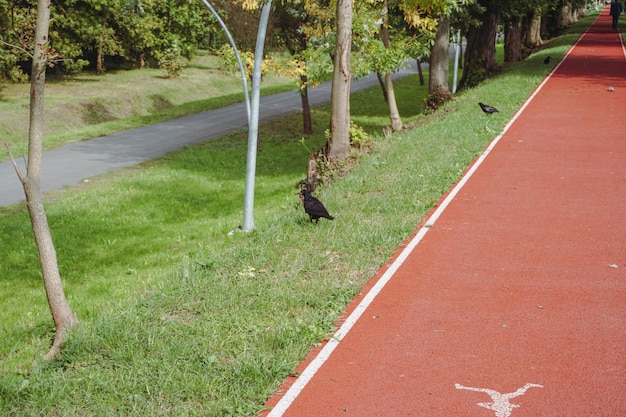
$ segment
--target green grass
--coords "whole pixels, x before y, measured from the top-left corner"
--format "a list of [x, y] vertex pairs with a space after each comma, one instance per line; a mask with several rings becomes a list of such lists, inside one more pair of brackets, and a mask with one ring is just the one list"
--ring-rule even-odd
[[[230, 416], [255, 415], [282, 381], [314, 345], [332, 332], [333, 322], [368, 279], [372, 277], [442, 195], [506, 123], [548, 70], [542, 63], [545, 54], [560, 57], [592, 20], [586, 18], [569, 34], [554, 41], [545, 50], [474, 89], [462, 92], [437, 114], [421, 115], [425, 93], [413, 75], [396, 83], [396, 93], [405, 124], [414, 128], [385, 139], [381, 129], [389, 120], [378, 88], [357, 93], [352, 100], [352, 119], [375, 137], [374, 152], [359, 156], [359, 164], [343, 178], [319, 189], [317, 194], [337, 220], [311, 225], [301, 208], [295, 211], [297, 182], [303, 178], [308, 154], [300, 139], [298, 114], [261, 126], [255, 211], [256, 232], [228, 237], [228, 232], [241, 224], [246, 146], [245, 132], [179, 151], [160, 159], [92, 181], [85, 187], [58, 192], [46, 206], [69, 301], [81, 321], [57, 361], [31, 366], [32, 361], [47, 351], [54, 333], [42, 286], [27, 215], [22, 205], [0, 210], [0, 415], [13, 416]], [[315, 136], [306, 138], [306, 146], [316, 150], [322, 143], [329, 116], [327, 106], [314, 109]], [[500, 108], [501, 112], [487, 119], [475, 105], [479, 98]]]

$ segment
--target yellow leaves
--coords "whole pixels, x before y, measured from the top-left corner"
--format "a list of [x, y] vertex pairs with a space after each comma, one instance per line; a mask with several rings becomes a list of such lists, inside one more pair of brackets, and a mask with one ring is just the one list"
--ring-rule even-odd
[[[458, 7], [457, 1], [445, 0], [403, 0], [400, 5], [400, 6], [405, 16], [405, 21], [410, 25], [416, 28], [420, 28], [430, 30], [436, 30], [439, 17], [448, 14], [453, 8]], [[465, 3], [466, 1], [461, 2]]]
[[411, 26], [415, 28], [419, 28], [429, 30], [436, 30], [438, 19], [432, 15], [433, 10], [428, 7], [424, 8], [423, 6], [415, 4], [417, 2], [406, 2], [401, 4], [401, 8], [404, 14], [405, 21]]
[[305, 61], [298, 59], [275, 59], [277, 58], [271, 60], [272, 69], [278, 74], [285, 77], [298, 79], [302, 76], [307, 75], [307, 65]]
[[[241, 5], [244, 10], [253, 10], [260, 9], [266, 1], [262, 0], [240, 0], [239, 2]], [[239, 3], [235, 0], [234, 3]]]
[[415, 28], [419, 28], [434, 31], [437, 29], [438, 19], [434, 18], [430, 16], [423, 16], [418, 13], [405, 13], [405, 21], [411, 26]]
[[[261, 66], [261, 74], [263, 75], [272, 72], [280, 76], [292, 78], [299, 77], [306, 74], [306, 63], [300, 60], [294, 59], [287, 59], [281, 56], [269, 55], [263, 59]], [[230, 45], [224, 44], [216, 53], [222, 60], [224, 67], [235, 72], [239, 70], [238, 63], [234, 51]], [[246, 76], [251, 79], [253, 73], [254, 65], [254, 53], [250, 51], [240, 51], [240, 55]]]

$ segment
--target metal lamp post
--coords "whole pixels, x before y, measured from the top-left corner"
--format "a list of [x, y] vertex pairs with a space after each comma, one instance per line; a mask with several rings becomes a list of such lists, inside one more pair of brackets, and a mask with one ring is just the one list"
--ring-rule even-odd
[[258, 134], [260, 99], [260, 93], [261, 71], [265, 39], [271, 6], [271, 0], [267, 0], [263, 5], [257, 36], [254, 58], [254, 64], [252, 84], [252, 101], [248, 96], [248, 90], [245, 73], [241, 59], [232, 37], [226, 26], [213, 7], [209, 4], [207, 0], [202, 0], [207, 7], [216, 18], [225, 32], [235, 52], [240, 69], [246, 102], [249, 132], [248, 137], [247, 159], [246, 168], [246, 179], [244, 197], [244, 212], [242, 230], [248, 232], [254, 230], [254, 220], [253, 216], [254, 204], [254, 193], [256, 166], [256, 159], [258, 139]]

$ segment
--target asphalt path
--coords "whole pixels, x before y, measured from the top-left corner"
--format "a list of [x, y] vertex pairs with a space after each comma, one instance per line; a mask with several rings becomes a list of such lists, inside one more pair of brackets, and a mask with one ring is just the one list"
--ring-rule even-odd
[[[44, 192], [61, 189], [68, 186], [76, 185], [89, 178], [156, 158], [186, 146], [199, 144], [247, 128], [246, 108], [243, 102], [226, 107], [196, 114], [165, 122], [71, 144], [44, 152], [43, 161], [41, 187]], [[301, 99], [296, 90], [283, 93], [261, 97], [259, 119], [260, 123], [301, 111]], [[23, 189], [11, 163], [7, 161], [0, 164], [0, 206], [13, 205], [24, 200]], [[309, 90], [309, 101], [311, 106], [317, 106], [330, 102], [331, 83], [327, 82]], [[375, 75], [354, 79], [351, 83], [351, 93], [378, 85], [378, 81]], [[395, 79], [417, 72], [415, 62], [404, 66], [393, 75]], [[25, 158], [19, 158], [18, 163], [22, 171], [25, 171]]]

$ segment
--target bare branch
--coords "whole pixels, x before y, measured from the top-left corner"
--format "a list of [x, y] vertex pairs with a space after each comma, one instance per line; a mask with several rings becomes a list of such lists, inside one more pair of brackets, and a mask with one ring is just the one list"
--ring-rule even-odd
[[17, 45], [11, 44], [4, 41], [0, 39], [0, 43], [1, 43], [12, 48], [15, 48], [20, 50], [24, 52], [32, 59], [33, 57], [32, 53], [30, 52], [26, 49]]
[[21, 183], [23, 184], [25, 183], [25, 179], [21, 172], [13, 155], [11, 151], [8, 143], [4, 143], [6, 148], [12, 164], [17, 175]]

